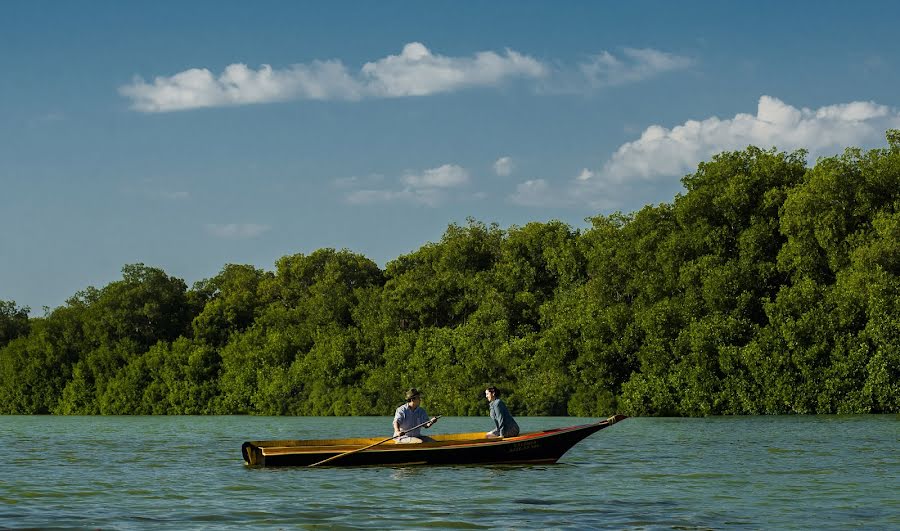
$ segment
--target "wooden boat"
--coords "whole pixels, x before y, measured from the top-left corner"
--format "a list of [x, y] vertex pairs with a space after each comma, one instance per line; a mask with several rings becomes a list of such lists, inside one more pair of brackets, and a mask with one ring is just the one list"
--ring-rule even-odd
[[484, 432], [434, 435], [435, 442], [415, 444], [399, 444], [392, 440], [380, 438], [363, 438], [320, 440], [286, 440], [245, 442], [242, 446], [243, 460], [249, 466], [308, 466], [330, 460], [322, 466], [425, 465], [548, 463], [555, 463], [573, 446], [592, 434], [628, 417], [616, 415], [595, 423], [533, 432], [506, 438], [486, 438]]

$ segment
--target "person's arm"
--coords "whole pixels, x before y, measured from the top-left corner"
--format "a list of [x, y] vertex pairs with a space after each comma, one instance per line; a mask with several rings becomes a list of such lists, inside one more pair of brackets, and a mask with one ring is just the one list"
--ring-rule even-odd
[[505, 432], [505, 427], [504, 416], [502, 410], [502, 405], [498, 403], [496, 414], [496, 418], [492, 413], [496, 426], [495, 432], [500, 436], [504, 436]]
[[432, 417], [429, 421], [424, 427], [426, 428], [430, 428], [431, 426], [437, 422], [438, 418], [439, 417]]
[[518, 435], [518, 426], [505, 404], [502, 400], [498, 400], [496, 404], [496, 410], [492, 410], [492, 417], [494, 417], [497, 427], [496, 431], [500, 436], [505, 437], [508, 435], [513, 436]]
[[502, 428], [503, 426], [501, 413], [498, 408], [499, 406], [499, 400], [496, 400], [490, 403], [490, 416], [495, 424], [495, 429], [490, 433], [494, 433], [498, 436], [502, 436]]
[[398, 408], [399, 409], [395, 412], [395, 416], [392, 424], [394, 431], [394, 436], [399, 436], [402, 432], [400, 428], [400, 422], [402, 418], [403, 413], [402, 409]]
[[420, 407], [418, 411], [419, 411], [419, 416], [416, 420], [416, 424], [422, 424], [422, 428], [430, 428], [436, 420], [434, 417], [429, 419], [429, 417], [425, 409]]

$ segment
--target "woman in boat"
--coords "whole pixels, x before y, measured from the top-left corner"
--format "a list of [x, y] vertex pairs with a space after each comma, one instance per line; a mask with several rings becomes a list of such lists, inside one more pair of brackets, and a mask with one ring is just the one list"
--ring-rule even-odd
[[512, 416], [504, 402], [500, 398], [500, 392], [496, 387], [490, 386], [485, 391], [485, 395], [489, 403], [490, 411], [490, 415], [495, 424], [496, 428], [485, 435], [489, 438], [500, 437], [513, 437], [518, 435], [520, 431], [518, 425]]
[[406, 403], [396, 409], [393, 422], [394, 436], [397, 437], [397, 443], [412, 443], [433, 442], [432, 438], [420, 433], [421, 427], [417, 427], [425, 422], [423, 428], [430, 428], [437, 420], [437, 418], [429, 418], [424, 408], [420, 407], [421, 401], [421, 392], [415, 388], [411, 388], [406, 393]]

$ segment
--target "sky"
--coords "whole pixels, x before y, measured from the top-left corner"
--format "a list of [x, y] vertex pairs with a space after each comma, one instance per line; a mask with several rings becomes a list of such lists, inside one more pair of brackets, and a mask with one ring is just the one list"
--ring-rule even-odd
[[648, 204], [669, 203], [682, 189], [681, 178], [717, 153], [753, 145], [785, 151], [808, 149], [810, 165], [847, 147], [883, 148], [885, 130], [900, 127], [900, 43], [895, 34], [900, 2], [565, 2], [326, 2], [10, 1], [0, 4], [0, 298], [40, 314], [89, 286], [101, 287], [120, 278], [122, 266], [140, 262], [192, 283], [215, 276], [227, 264], [249, 264], [271, 271], [279, 257], [326, 248], [345, 249], [365, 255], [381, 266], [440, 238], [450, 223], [464, 224], [469, 217], [506, 228], [556, 219], [583, 230], [592, 216], [634, 212]]

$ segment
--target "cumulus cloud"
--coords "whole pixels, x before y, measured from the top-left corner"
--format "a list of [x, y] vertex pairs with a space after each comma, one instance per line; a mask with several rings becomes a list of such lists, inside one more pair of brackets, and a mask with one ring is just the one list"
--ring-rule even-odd
[[818, 109], [796, 108], [776, 98], [764, 95], [759, 100], [756, 114], [738, 114], [730, 119], [708, 118], [701, 121], [691, 120], [670, 129], [657, 125], [649, 126], [637, 140], [624, 144], [617, 149], [598, 173], [599, 178], [614, 181], [679, 176], [693, 171], [698, 163], [726, 150], [739, 150], [751, 145], [767, 148], [773, 146], [780, 150], [807, 149], [813, 156], [829, 154], [844, 147], [870, 144], [880, 139], [886, 129], [900, 127], [900, 112], [883, 105], [862, 101], [825, 106]]
[[[399, 178], [399, 189], [381, 189], [363, 188], [353, 190], [346, 194], [345, 199], [349, 204], [366, 204], [402, 201], [430, 206], [436, 206], [447, 197], [449, 189], [461, 187], [469, 183], [470, 177], [466, 169], [454, 164], [445, 164], [441, 166], [414, 173], [410, 172]], [[357, 181], [340, 179], [335, 183], [345, 187], [349, 184]]]
[[599, 170], [585, 168], [575, 177], [559, 182], [536, 179], [521, 183], [509, 198], [510, 202], [529, 207], [578, 207], [586, 205], [596, 209], [631, 209], [647, 203], [649, 195], [655, 200], [667, 200], [653, 196], [668, 185], [678, 185], [674, 179], [696, 170], [698, 164], [723, 151], [741, 150], [750, 145], [787, 151], [806, 148], [812, 157], [832, 155], [850, 146], [866, 147], [881, 144], [885, 129], [900, 128], [900, 111], [873, 102], [859, 101], [830, 105], [815, 109], [793, 107], [774, 97], [761, 96], [755, 114], [738, 114], [728, 120], [712, 117], [701, 120], [689, 120], [670, 129], [659, 125], [649, 126], [636, 140], [620, 145]]
[[510, 49], [501, 54], [490, 51], [478, 52], [472, 57], [450, 57], [434, 54], [420, 42], [406, 44], [399, 55], [391, 55], [365, 64], [355, 75], [339, 60], [319, 61], [294, 65], [284, 69], [274, 69], [269, 65], [262, 65], [257, 71], [244, 64], [229, 64], [218, 77], [206, 68], [194, 68], [169, 76], [159, 76], [148, 82], [136, 76], [131, 83], [120, 87], [118, 92], [132, 100], [132, 109], [144, 112], [164, 112], [200, 108], [306, 99], [319, 100], [358, 100], [364, 98], [379, 98], [428, 95], [472, 87], [488, 87], [498, 85], [507, 79], [517, 77], [540, 77], [546, 75], [546, 67], [539, 61]]
[[495, 173], [499, 176], [507, 176], [511, 174], [513, 169], [513, 161], [511, 157], [507, 156], [503, 156], [496, 160], [493, 166]]
[[316, 61], [308, 65], [295, 65], [283, 70], [276, 70], [268, 65], [262, 65], [257, 71], [242, 64], [231, 64], [217, 77], [207, 69], [189, 69], [169, 77], [158, 76], [150, 84], [137, 76], [131, 84], [120, 87], [119, 92], [132, 100], [132, 109], [144, 112], [165, 112], [198, 108], [282, 101], [294, 99], [312, 99], [316, 100], [335, 99], [359, 100], [363, 89], [339, 61]]
[[518, 76], [536, 78], [546, 74], [546, 67], [537, 60], [507, 48], [503, 55], [491, 51], [477, 52], [473, 58], [458, 58], [435, 55], [420, 42], [406, 44], [399, 55], [391, 55], [374, 62], [366, 63], [361, 70], [361, 76], [366, 89], [374, 95], [384, 97], [419, 96], [451, 91], [465, 87], [484, 86], [495, 86], [507, 78]]
[[257, 237], [271, 229], [268, 225], [249, 223], [246, 224], [234, 223], [228, 224], [207, 224], [206, 229], [208, 233], [216, 237], [228, 239], [245, 239]]
[[435, 54], [419, 41], [405, 44], [400, 53], [367, 62], [355, 72], [338, 60], [319, 60], [278, 69], [266, 64], [254, 69], [242, 63], [229, 64], [218, 76], [207, 68], [193, 68], [168, 76], [158, 76], [149, 81], [137, 75], [129, 84], [119, 87], [120, 94], [131, 100], [131, 108], [143, 112], [167, 112], [191, 109], [296, 100], [352, 100], [424, 96], [475, 87], [495, 87], [514, 78], [542, 80], [544, 90], [552, 92], [584, 91], [642, 81], [665, 72], [686, 68], [693, 64], [693, 59], [657, 50], [626, 48], [617, 56], [605, 50], [576, 65], [554, 66], [509, 48], [501, 52], [481, 51], [471, 56], [455, 57]]

